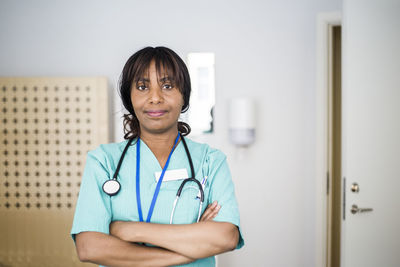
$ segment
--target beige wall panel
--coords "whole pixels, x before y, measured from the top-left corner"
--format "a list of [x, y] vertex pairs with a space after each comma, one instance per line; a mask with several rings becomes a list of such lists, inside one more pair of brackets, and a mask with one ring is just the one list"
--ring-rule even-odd
[[100, 144], [109, 142], [108, 131], [108, 111], [107, 80], [102, 77], [76, 78], [12, 78], [0, 78], [0, 266], [85, 266], [77, 258], [73, 242], [69, 234], [87, 152]]

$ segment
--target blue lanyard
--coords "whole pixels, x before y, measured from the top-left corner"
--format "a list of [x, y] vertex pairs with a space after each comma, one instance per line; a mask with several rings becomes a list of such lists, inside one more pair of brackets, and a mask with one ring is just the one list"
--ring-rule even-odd
[[[160, 189], [163, 179], [165, 172], [168, 167], [171, 156], [178, 141], [180, 136], [179, 132], [174, 143], [174, 144], [163, 169], [160, 177], [157, 184], [152, 200], [146, 221], [146, 222], [150, 222], [150, 221], [154, 208]], [[139, 216], [140, 221], [143, 222], [143, 217], [141, 205], [140, 190], [140, 138], [138, 138], [137, 143], [137, 148], [136, 155], [137, 159], [136, 164], [136, 191], [137, 205]]]

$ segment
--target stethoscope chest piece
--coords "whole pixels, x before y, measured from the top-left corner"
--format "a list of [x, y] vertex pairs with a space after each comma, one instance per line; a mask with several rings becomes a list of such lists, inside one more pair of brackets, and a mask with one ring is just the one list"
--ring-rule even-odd
[[102, 187], [104, 192], [110, 196], [112, 196], [116, 195], [119, 191], [121, 187], [120, 183], [115, 179], [111, 179], [104, 182], [104, 183]]

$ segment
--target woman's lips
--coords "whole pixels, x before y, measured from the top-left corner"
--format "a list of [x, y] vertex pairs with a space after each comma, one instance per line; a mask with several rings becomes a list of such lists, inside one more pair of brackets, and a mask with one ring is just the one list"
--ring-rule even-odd
[[162, 110], [152, 110], [144, 112], [151, 117], [160, 117], [166, 113], [166, 111]]

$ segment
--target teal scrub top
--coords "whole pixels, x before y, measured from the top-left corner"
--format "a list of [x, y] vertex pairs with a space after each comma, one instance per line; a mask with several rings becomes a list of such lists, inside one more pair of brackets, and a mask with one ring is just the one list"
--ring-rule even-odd
[[[128, 141], [101, 145], [94, 150], [88, 152], [71, 232], [72, 237], [75, 241], [75, 235], [81, 232], [92, 231], [109, 234], [109, 226], [112, 221], [139, 221], [136, 198], [136, 141], [133, 142], [127, 151], [118, 175], [118, 180], [121, 184], [121, 188], [118, 194], [111, 197], [102, 191], [102, 186], [105, 181], [112, 178], [123, 150]], [[216, 200], [221, 206], [218, 215], [212, 220], [222, 222], [228, 222], [238, 226], [240, 235], [237, 249], [241, 248], [244, 244], [240, 228], [240, 217], [230, 172], [225, 156], [222, 152], [207, 145], [195, 142], [185, 137], [193, 161], [195, 178], [201, 182], [207, 176], [204, 192], [205, 196], [202, 213], [209, 204]], [[146, 144], [141, 141], [140, 152], [140, 188], [143, 217], [145, 221], [157, 183], [154, 173], [163, 171], [155, 156]], [[196, 197], [199, 191], [197, 186], [189, 182], [185, 186], [176, 207], [173, 220], [173, 224], [190, 224], [196, 222], [199, 208], [199, 201]], [[151, 219], [151, 223], [169, 224], [170, 217], [177, 191], [183, 180], [175, 180], [173, 181], [163, 181], [160, 190]], [[180, 141], [173, 153], [167, 170], [186, 169], [189, 176], [191, 176], [190, 165], [183, 145]], [[209, 257], [181, 266], [215, 266], [215, 257]]]

